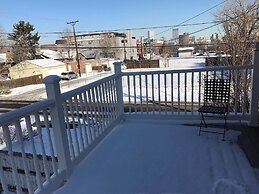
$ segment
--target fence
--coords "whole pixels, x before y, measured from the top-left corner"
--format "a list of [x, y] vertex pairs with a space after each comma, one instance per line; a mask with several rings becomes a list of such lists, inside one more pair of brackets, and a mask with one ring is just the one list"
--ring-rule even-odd
[[7, 88], [11, 89], [12, 88], [19, 87], [27, 85], [36, 84], [41, 84], [43, 80], [42, 75], [40, 74], [38, 75], [36, 75], [22, 78], [9, 80], [1, 81], [0, 80], [0, 85]]
[[126, 60], [125, 63], [126, 63], [127, 69], [143, 68], [159, 68], [159, 60], [144, 60], [140, 61], [132, 60], [133, 61], [129, 60]]

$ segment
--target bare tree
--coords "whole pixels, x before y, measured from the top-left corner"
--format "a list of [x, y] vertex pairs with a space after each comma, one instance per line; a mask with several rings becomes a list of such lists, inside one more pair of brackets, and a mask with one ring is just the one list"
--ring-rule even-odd
[[71, 46], [74, 46], [75, 42], [74, 41], [73, 31], [72, 33], [71, 29], [67, 28], [65, 29], [64, 29], [60, 37], [61, 41], [62, 39], [62, 44], [64, 47], [64, 52], [65, 50], [68, 54], [68, 57], [71, 57]]
[[102, 48], [101, 50], [100, 57], [111, 58], [116, 58], [117, 55], [115, 54], [119, 52], [119, 48], [116, 48], [117, 43], [116, 42], [116, 36], [112, 33], [105, 33], [101, 35], [101, 38], [99, 43]]
[[225, 45], [225, 52], [231, 55], [232, 59], [230, 65], [251, 64], [251, 56], [255, 43], [258, 39], [257, 33], [258, 31], [258, 20], [259, 22], [258, 13], [258, 0], [231, 0], [227, 1], [223, 9], [218, 10], [218, 12], [214, 15], [217, 22], [222, 23], [223, 33], [224, 34], [223, 38]]
[[[228, 65], [234, 66], [237, 65], [244, 65], [252, 63], [252, 54], [256, 41], [258, 41], [258, 23], [259, 19], [258, 14], [258, 0], [230, 0], [225, 3], [224, 8], [217, 11], [214, 15], [216, 21], [222, 24], [223, 34], [224, 47], [222, 47], [226, 53], [230, 55], [230, 57], [228, 60]], [[248, 94], [249, 88], [249, 77], [246, 77], [245, 74], [240, 71], [237, 73], [232, 75], [233, 84], [233, 92], [234, 96], [231, 96], [238, 102], [246, 102], [246, 110], [248, 110], [249, 104]], [[241, 110], [241, 104], [239, 104], [238, 109]], [[245, 95], [247, 99], [243, 99]], [[243, 94], [246, 93], [246, 95]]]

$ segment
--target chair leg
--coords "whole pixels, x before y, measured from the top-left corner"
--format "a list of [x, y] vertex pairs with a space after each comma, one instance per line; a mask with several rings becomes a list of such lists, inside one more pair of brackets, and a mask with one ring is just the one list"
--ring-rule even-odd
[[226, 130], [228, 130], [227, 121], [227, 115], [224, 115], [224, 121], [225, 119], [224, 128], [223, 137], [222, 141], [225, 141], [225, 138]]
[[201, 113], [201, 120], [200, 124], [199, 137], [200, 135], [202, 126], [204, 123], [205, 128], [207, 128], [207, 123], [206, 125], [205, 119], [203, 113]]

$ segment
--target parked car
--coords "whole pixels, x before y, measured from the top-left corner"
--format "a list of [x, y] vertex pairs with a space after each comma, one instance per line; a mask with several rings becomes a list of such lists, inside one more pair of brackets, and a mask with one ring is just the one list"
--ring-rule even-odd
[[67, 72], [62, 72], [60, 78], [63, 80], [67, 80], [74, 79], [78, 77], [77, 75], [78, 74], [72, 71], [65, 71]]

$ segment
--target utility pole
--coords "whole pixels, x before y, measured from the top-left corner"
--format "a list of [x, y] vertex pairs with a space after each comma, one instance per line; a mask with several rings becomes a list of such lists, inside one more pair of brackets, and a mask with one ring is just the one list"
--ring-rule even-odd
[[75, 29], [75, 25], [78, 21], [79, 20], [75, 21], [68, 22], [66, 23], [72, 25], [74, 38], [75, 43], [76, 53], [77, 66], [79, 77], [81, 77], [80, 65], [78, 55], [78, 49], [76, 36]]
[[143, 36], [141, 36], [141, 60], [143, 60]]
[[126, 61], [126, 50], [125, 46], [126, 42], [125, 44], [126, 40], [125, 41], [126, 33], [123, 37], [123, 41], [124, 53], [124, 61]]

